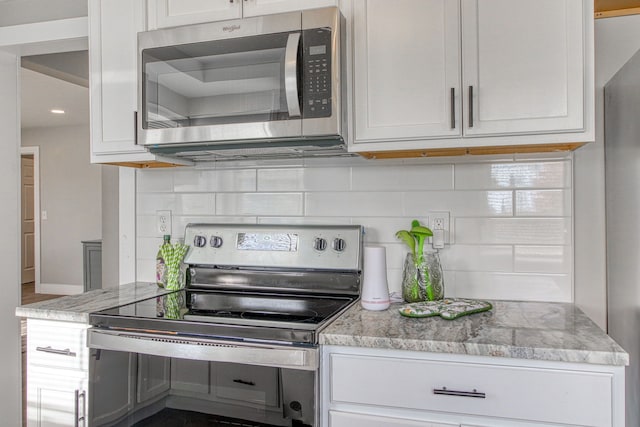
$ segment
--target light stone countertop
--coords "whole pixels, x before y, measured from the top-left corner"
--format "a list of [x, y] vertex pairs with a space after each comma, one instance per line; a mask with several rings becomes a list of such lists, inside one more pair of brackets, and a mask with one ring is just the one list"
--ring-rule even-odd
[[445, 320], [439, 317], [423, 318], [409, 318], [399, 315], [398, 308], [403, 304], [394, 304], [386, 311], [366, 311], [357, 303], [327, 327], [320, 335], [320, 344], [328, 345], [391, 349], [526, 359], [614, 365], [629, 365], [629, 355], [578, 308], [574, 304], [560, 303], [509, 301], [491, 301], [493, 305], [492, 311], [469, 315], [453, 320]]
[[[491, 311], [462, 317], [454, 320], [445, 320], [438, 317], [426, 318], [409, 318], [399, 315], [398, 308], [403, 304], [394, 304], [386, 311], [365, 311], [358, 302], [327, 327], [320, 335], [320, 344], [472, 355], [613, 365], [629, 365], [629, 355], [580, 310], [574, 304], [560, 303], [509, 301], [492, 301], [493, 307]], [[156, 283], [136, 282], [112, 288], [96, 290], [84, 293], [17, 307], [16, 316], [28, 318], [88, 323], [90, 313], [165, 294], [166, 290], [157, 287]]]
[[155, 283], [143, 282], [135, 282], [117, 287], [93, 290], [85, 293], [61, 297], [51, 300], [16, 307], [16, 316], [34, 319], [40, 319], [89, 323], [89, 313], [122, 305], [168, 293], [165, 289], [159, 288]]

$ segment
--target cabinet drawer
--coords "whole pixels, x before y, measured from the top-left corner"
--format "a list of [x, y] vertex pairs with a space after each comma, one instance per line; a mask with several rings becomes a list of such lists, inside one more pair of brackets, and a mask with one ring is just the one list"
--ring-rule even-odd
[[41, 366], [49, 368], [74, 369], [86, 371], [88, 367], [88, 354], [89, 350], [86, 345], [86, 324], [63, 322], [32, 320], [27, 320], [27, 360], [29, 366]]
[[237, 401], [235, 403], [246, 402], [261, 406], [276, 407], [279, 405], [278, 368], [247, 365], [241, 365], [230, 363], [220, 363], [212, 366], [215, 387], [214, 392], [215, 396], [220, 399]]
[[335, 411], [329, 411], [329, 427], [457, 427], [460, 425], [427, 422], [397, 418], [384, 417], [369, 415], [351, 413]]
[[336, 402], [396, 407], [400, 408], [439, 411], [591, 426], [610, 426], [612, 421], [612, 375], [605, 373], [599, 373], [450, 362], [341, 355], [335, 354], [330, 358], [331, 380], [331, 401]]

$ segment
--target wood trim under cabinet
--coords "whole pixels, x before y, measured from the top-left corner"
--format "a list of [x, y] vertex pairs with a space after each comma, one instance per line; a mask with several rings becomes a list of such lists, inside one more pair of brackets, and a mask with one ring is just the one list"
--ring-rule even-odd
[[139, 162], [113, 162], [103, 163], [101, 164], [109, 165], [126, 167], [142, 169], [165, 168], [174, 167], [185, 166], [185, 164], [171, 163], [166, 162], [150, 161], [143, 161]]
[[595, 19], [638, 14], [640, 14], [640, 0], [594, 0], [594, 15]]
[[388, 159], [405, 158], [428, 157], [444, 157], [468, 155], [485, 155], [508, 154], [522, 154], [533, 153], [556, 152], [573, 151], [586, 143], [558, 143], [556, 144], [532, 145], [508, 146], [472, 147], [414, 150], [383, 151], [377, 152], [358, 152], [359, 155], [368, 159]]

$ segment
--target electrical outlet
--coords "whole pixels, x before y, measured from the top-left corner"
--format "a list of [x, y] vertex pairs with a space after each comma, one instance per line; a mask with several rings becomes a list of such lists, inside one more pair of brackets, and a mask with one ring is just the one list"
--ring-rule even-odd
[[429, 225], [434, 234], [431, 240], [433, 247], [437, 249], [443, 249], [445, 244], [452, 244], [450, 225], [450, 212], [441, 211], [439, 212], [429, 212], [429, 218], [430, 220]]
[[159, 234], [164, 235], [171, 234], [172, 226], [172, 219], [170, 210], [164, 210], [160, 211], [156, 211], [156, 216], [157, 230]]

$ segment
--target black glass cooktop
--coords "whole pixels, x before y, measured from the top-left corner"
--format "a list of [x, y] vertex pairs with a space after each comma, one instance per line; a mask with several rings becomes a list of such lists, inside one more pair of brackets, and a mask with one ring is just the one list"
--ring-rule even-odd
[[250, 340], [275, 340], [293, 343], [316, 343], [317, 337], [315, 332], [355, 300], [355, 297], [328, 296], [309, 296], [200, 290], [183, 290], [90, 314], [90, 323], [95, 327], [128, 330], [162, 332], [179, 335], [203, 336], [229, 339]]

